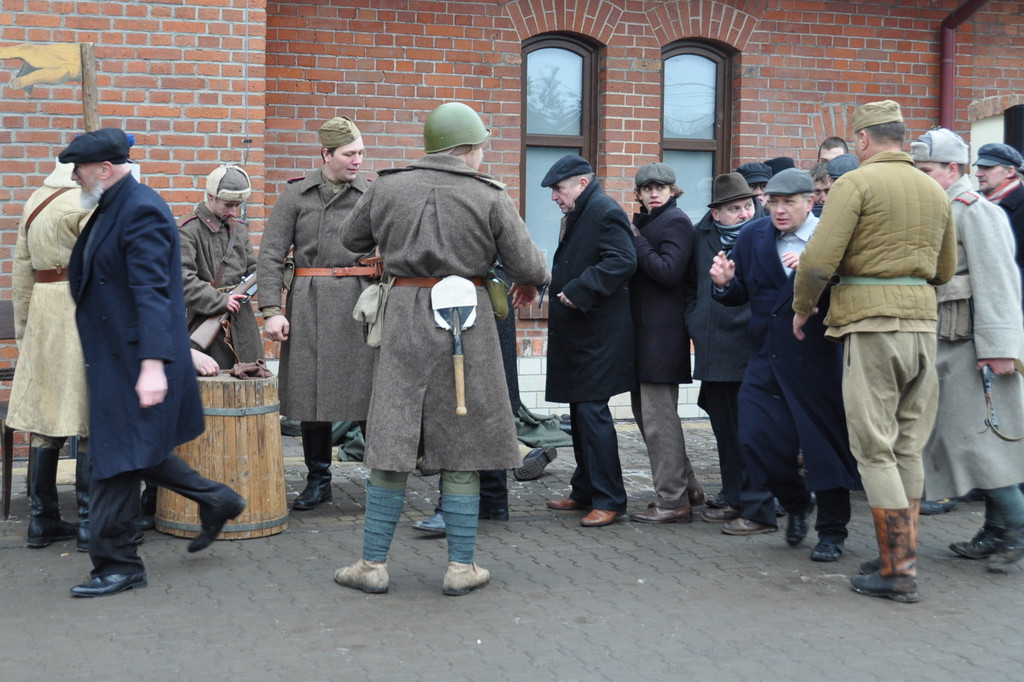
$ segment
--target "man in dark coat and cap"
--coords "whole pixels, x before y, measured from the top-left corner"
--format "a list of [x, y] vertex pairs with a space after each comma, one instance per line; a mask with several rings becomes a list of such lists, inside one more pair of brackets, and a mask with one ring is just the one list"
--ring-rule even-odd
[[559, 245], [554, 255], [551, 278], [546, 393], [547, 401], [569, 403], [572, 435], [577, 467], [571, 480], [572, 490], [568, 498], [548, 501], [548, 507], [558, 510], [590, 509], [580, 523], [585, 526], [603, 526], [614, 522], [626, 509], [627, 499], [622, 477], [615, 428], [608, 405], [609, 397], [636, 387], [634, 349], [628, 283], [636, 268], [636, 254], [629, 220], [620, 206], [603, 192], [588, 161], [577, 155], [568, 155], [555, 162], [540, 184], [552, 189], [552, 197], [564, 214]]
[[204, 431], [202, 407], [193, 368], [186, 322], [177, 225], [166, 203], [151, 189], [132, 178], [128, 160], [129, 141], [122, 129], [105, 128], [79, 136], [58, 156], [62, 163], [74, 163], [73, 178], [82, 188], [82, 207], [96, 208], [77, 241], [69, 263], [69, 279], [86, 366], [93, 462], [89, 551], [93, 566], [89, 582], [71, 588], [74, 597], [102, 597], [147, 584], [146, 571], [137, 553], [135, 521], [140, 512], [139, 486], [144, 479], [198, 502], [202, 531], [188, 546], [190, 553], [209, 547], [227, 521], [242, 513], [246, 502], [227, 486], [202, 477], [171, 450], [177, 445], [192, 440]]

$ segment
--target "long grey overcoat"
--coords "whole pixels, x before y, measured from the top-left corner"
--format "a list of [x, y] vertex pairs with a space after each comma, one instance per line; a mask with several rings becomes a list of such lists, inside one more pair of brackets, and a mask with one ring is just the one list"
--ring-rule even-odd
[[[374, 469], [410, 472], [415, 466], [420, 442], [427, 467], [451, 470], [508, 469], [519, 465], [518, 447], [492, 307], [485, 289], [477, 287], [477, 323], [463, 332], [467, 416], [455, 416], [452, 332], [434, 326], [430, 287], [395, 286], [388, 296], [383, 325], [383, 340], [375, 373], [368, 422], [365, 462]], [[484, 276], [496, 255], [500, 255], [506, 276], [514, 283], [539, 286], [550, 279], [542, 252], [533, 242], [513, 203], [498, 182], [469, 168], [461, 159], [441, 153], [421, 157], [402, 171], [382, 174], [367, 191], [344, 225], [343, 241], [350, 250], [367, 251], [378, 245], [387, 270], [398, 277], [441, 278], [452, 274], [468, 278]]]
[[[351, 313], [360, 294], [369, 283], [365, 278], [357, 277], [296, 277], [288, 293], [285, 312], [290, 324], [289, 339], [282, 344], [279, 385], [282, 414], [294, 420], [309, 421], [363, 421], [367, 416], [376, 351], [364, 343], [363, 325], [352, 318]], [[257, 264], [260, 310], [281, 306], [286, 257], [292, 248], [295, 268], [356, 267], [360, 258], [373, 251], [372, 245], [362, 252], [349, 251], [341, 242], [341, 224], [370, 184], [360, 175], [337, 194], [318, 170], [305, 177], [290, 181], [273, 208], [262, 237]]]
[[[183, 276], [185, 300], [190, 321], [194, 316], [208, 317], [221, 315], [226, 309], [229, 297], [224, 290], [237, 284], [256, 269], [256, 260], [247, 232], [245, 223], [232, 219], [229, 227], [234, 233], [233, 241], [223, 222], [218, 218], [201, 202], [181, 224], [179, 234], [181, 243]], [[223, 329], [207, 351], [219, 364], [222, 369], [230, 369], [237, 362], [251, 362], [264, 357], [263, 344], [251, 303], [245, 303], [237, 313], [229, 315], [231, 334], [231, 348], [227, 345]], [[230, 242], [232, 249], [217, 289], [212, 285]]]
[[[7, 424], [13, 428], [54, 437], [88, 435], [88, 401], [83, 354], [75, 319], [75, 307], [68, 282], [37, 283], [37, 272], [67, 266], [74, 246], [90, 212], [79, 205], [80, 190], [72, 180], [62, 184], [47, 178], [54, 184], [37, 189], [26, 203], [16, 242], [12, 281], [15, 326], [19, 355], [16, 374], [12, 385]], [[26, 220], [44, 200], [62, 187], [70, 187], [68, 191], [55, 198], [36, 216], [30, 229], [26, 232]]]
[[[1011, 443], [998, 438], [985, 424], [987, 416], [978, 360], [988, 358], [1024, 358], [1024, 329], [1021, 312], [1021, 279], [1014, 258], [1014, 237], [1004, 211], [972, 191], [970, 181], [964, 176], [946, 190], [951, 199], [957, 236], [958, 257], [956, 275], [948, 284], [938, 287], [939, 321], [936, 366], [940, 381], [939, 402], [935, 428], [924, 451], [925, 487], [930, 499], [961, 496], [973, 488], [992, 489], [1024, 482], [1024, 441]], [[998, 429], [1009, 437], [1024, 436], [1024, 377], [1017, 373], [995, 377], [993, 390]]]

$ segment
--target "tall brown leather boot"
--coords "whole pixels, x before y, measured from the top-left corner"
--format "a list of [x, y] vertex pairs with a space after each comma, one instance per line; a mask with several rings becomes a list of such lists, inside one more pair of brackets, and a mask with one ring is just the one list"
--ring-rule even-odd
[[859, 575], [851, 578], [851, 587], [854, 591], [865, 595], [888, 598], [901, 603], [913, 603], [919, 600], [917, 589], [915, 564], [916, 558], [917, 514], [912, 500], [911, 506], [903, 509], [887, 509], [871, 508], [879, 552], [880, 569], [868, 575]]

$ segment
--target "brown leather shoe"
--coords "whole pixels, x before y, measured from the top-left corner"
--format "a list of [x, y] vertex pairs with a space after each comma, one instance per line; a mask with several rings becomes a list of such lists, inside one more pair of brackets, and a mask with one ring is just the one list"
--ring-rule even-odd
[[740, 518], [723, 524], [722, 531], [724, 534], [744, 536], [750, 535], [777, 532], [778, 527], [753, 521], [744, 518]]
[[695, 491], [688, 491], [687, 493], [690, 506], [695, 507], [703, 506], [705, 503], [705, 495], [702, 488], [698, 487]]
[[677, 522], [688, 523], [692, 521], [692, 510], [691, 506], [686, 506], [678, 508], [667, 509], [653, 505], [644, 511], [631, 513], [630, 518], [633, 521], [647, 523], [675, 523]]
[[598, 509], [594, 509], [581, 520], [581, 525], [587, 527], [596, 527], [605, 526], [615, 522], [622, 512]]
[[546, 504], [551, 509], [564, 511], [571, 510], [588, 509], [589, 507], [572, 498], [567, 497], [559, 500], [548, 500]]
[[702, 520], [709, 522], [717, 523], [735, 520], [740, 517], [740, 510], [727, 504], [725, 507], [714, 509], [705, 509], [701, 514]]

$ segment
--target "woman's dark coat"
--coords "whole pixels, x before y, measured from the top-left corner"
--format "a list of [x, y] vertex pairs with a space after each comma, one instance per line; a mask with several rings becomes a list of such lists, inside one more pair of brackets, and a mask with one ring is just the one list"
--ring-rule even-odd
[[677, 207], [674, 198], [649, 214], [646, 210], [634, 215], [633, 222], [640, 234], [634, 237], [638, 268], [630, 281], [630, 299], [636, 346], [636, 370], [639, 383], [691, 383], [690, 340], [685, 323], [687, 282], [686, 278], [693, 247], [693, 227], [685, 213]]

